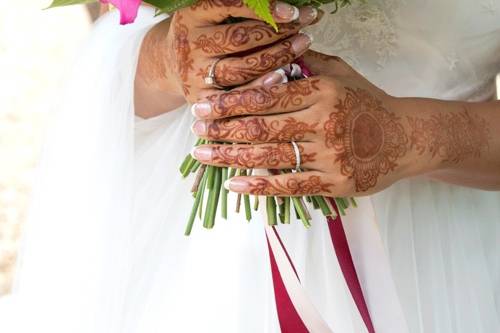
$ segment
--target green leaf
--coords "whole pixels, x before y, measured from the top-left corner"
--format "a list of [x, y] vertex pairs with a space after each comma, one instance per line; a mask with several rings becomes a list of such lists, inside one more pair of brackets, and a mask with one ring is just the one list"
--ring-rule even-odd
[[144, 1], [158, 8], [158, 12], [161, 13], [171, 13], [182, 8], [184, 8], [192, 5], [196, 3], [198, 1], [196, 0], [148, 0]]
[[246, 5], [253, 10], [257, 15], [259, 17], [269, 24], [278, 32], [278, 28], [275, 22], [270, 9], [270, 4], [269, 0], [243, 0]]
[[97, 0], [54, 0], [50, 6], [48, 8], [58, 7], [72, 5], [81, 4], [85, 4], [90, 3], [97, 2]]

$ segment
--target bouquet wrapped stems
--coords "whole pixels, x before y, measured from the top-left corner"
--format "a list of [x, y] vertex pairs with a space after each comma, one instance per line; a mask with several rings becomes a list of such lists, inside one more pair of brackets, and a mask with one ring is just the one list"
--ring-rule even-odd
[[[194, 201], [185, 231], [185, 236], [190, 234], [197, 216], [203, 223], [204, 228], [210, 229], [214, 227], [216, 216], [220, 206], [220, 213], [222, 218], [227, 219], [228, 215], [228, 191], [223, 185], [226, 180], [232, 177], [250, 175], [252, 170], [219, 167], [201, 164], [188, 154], [181, 165], [180, 171], [184, 178], [192, 174], [196, 174], [192, 189]], [[327, 200], [322, 196], [288, 197], [281, 197], [267, 196], [265, 203], [269, 225], [286, 224], [290, 223], [292, 209], [307, 229], [311, 226], [311, 217], [308, 206], [321, 211], [324, 216], [335, 216], [335, 211]], [[242, 203], [243, 205], [247, 222], [252, 219], [252, 208], [250, 195], [238, 193], [237, 197], [235, 211], [239, 213]], [[355, 199], [335, 198], [339, 211], [343, 215], [350, 205], [356, 206]], [[260, 205], [258, 196], [254, 196], [253, 210], [258, 210]], [[286, 173], [293, 172], [290, 170], [269, 170], [271, 174]], [[198, 139], [195, 146], [211, 142], [203, 139]]]

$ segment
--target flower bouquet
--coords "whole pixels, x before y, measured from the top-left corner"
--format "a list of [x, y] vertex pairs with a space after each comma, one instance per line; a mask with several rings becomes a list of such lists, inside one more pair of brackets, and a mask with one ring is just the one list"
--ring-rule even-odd
[[[217, 212], [220, 208], [221, 216], [226, 219], [228, 214], [228, 191], [223, 185], [230, 177], [250, 175], [253, 171], [248, 169], [237, 169], [204, 165], [188, 154], [180, 166], [180, 171], [183, 177], [188, 177], [191, 173], [196, 175], [192, 190], [194, 202], [185, 231], [186, 236], [190, 234], [197, 216], [203, 220], [203, 226], [208, 229], [213, 228]], [[342, 215], [350, 205], [356, 206], [354, 199], [338, 198], [333, 199], [317, 196], [293, 197], [282, 197], [266, 196], [265, 203], [269, 225], [275, 225], [279, 222], [286, 224], [290, 223], [292, 211], [305, 227], [310, 227], [311, 216], [309, 212], [307, 202], [315, 209], [319, 209], [324, 216], [335, 218], [337, 209]], [[141, 0], [99, 0], [104, 4], [110, 3], [120, 11], [120, 24], [130, 24], [135, 20]], [[278, 30], [278, 26], [274, 20], [270, 8], [270, 0], [243, 0], [244, 4], [253, 10], [257, 16]], [[158, 14], [174, 12], [179, 9], [196, 4], [197, 0], [146, 0], [145, 2], [155, 7]], [[298, 80], [313, 75], [300, 58], [284, 69], [289, 81]], [[250, 195], [244, 194], [238, 194], [236, 202], [236, 212], [240, 211], [243, 205], [247, 221], [252, 220], [252, 210], [257, 210], [260, 204], [259, 196], [254, 196], [254, 201], [252, 206]], [[331, 2], [334, 6], [333, 14], [339, 9], [351, 4], [351, 0], [284, 0], [288, 3], [297, 6], [318, 6]], [[289, 152], [291, 160], [295, 160], [296, 170], [268, 170], [272, 174], [291, 172], [300, 172], [300, 151], [292, 141], [292, 148]], [[54, 0], [50, 7], [97, 2], [97, 0]], [[199, 138], [195, 145], [217, 143]]]

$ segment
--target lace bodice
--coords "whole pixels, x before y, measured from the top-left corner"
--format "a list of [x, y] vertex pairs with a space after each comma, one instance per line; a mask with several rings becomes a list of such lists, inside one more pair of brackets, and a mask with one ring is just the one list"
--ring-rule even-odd
[[494, 94], [494, 77], [500, 70], [500, 0], [446, 0], [432, 1], [410, 0], [370, 0], [363, 3], [357, 2], [333, 15], [326, 13], [321, 22], [309, 29], [315, 37], [313, 48], [319, 51], [340, 56], [389, 93], [400, 96], [419, 96], [454, 99], [485, 100]]

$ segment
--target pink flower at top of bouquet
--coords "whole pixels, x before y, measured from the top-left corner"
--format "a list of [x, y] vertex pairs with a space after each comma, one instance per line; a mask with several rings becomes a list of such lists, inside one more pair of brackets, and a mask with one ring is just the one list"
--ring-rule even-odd
[[100, 0], [100, 2], [105, 4], [110, 3], [117, 8], [120, 12], [120, 24], [124, 25], [125, 24], [133, 23], [136, 17], [137, 17], [138, 9], [141, 3], [141, 0]]

